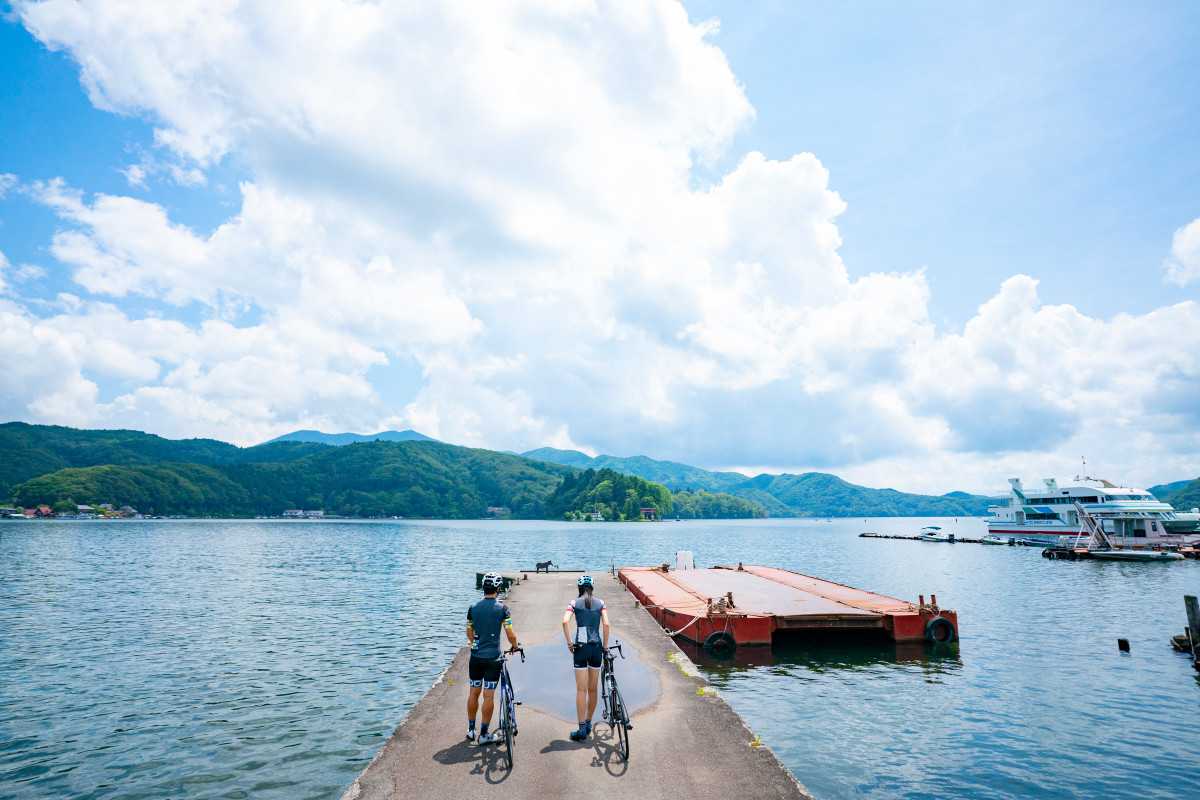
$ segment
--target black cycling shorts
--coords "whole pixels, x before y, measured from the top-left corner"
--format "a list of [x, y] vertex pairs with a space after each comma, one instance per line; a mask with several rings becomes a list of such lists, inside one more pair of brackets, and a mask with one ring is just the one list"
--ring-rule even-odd
[[584, 669], [588, 668], [599, 669], [602, 664], [603, 653], [602, 644], [598, 643], [593, 643], [577, 644], [574, 651], [574, 669]]
[[471, 686], [482, 686], [487, 689], [494, 689], [498, 683], [501, 672], [501, 662], [494, 658], [481, 658], [471, 655], [468, 666], [470, 683]]

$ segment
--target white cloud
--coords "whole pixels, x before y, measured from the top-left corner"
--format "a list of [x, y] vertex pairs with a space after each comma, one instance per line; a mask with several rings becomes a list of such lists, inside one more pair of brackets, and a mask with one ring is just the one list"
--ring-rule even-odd
[[1168, 280], [1181, 286], [1200, 280], [1200, 217], [1174, 232], [1171, 255], [1166, 264]]
[[[1166, 396], [1193, 396], [1200, 375], [1197, 306], [1186, 303], [1142, 316], [1095, 321], [1068, 307], [1041, 307], [1033, 278], [1014, 276], [959, 333], [939, 332], [928, 316], [930, 286], [923, 271], [851, 277], [839, 256], [841, 200], [815, 154], [773, 159], [751, 152], [712, 186], [699, 181], [693, 166], [720, 156], [755, 114], [722, 54], [674, 2], [358, 3], [324, 0], [293, 3], [285, 16], [267, 2], [70, 2], [16, 2], [19, 17], [43, 42], [72, 54], [94, 104], [153, 119], [167, 168], [152, 158], [126, 172], [133, 185], [162, 169], [194, 184], [222, 157], [249, 165], [238, 212], [210, 233], [180, 225], [164, 205], [128, 197], [84, 194], [61, 181], [33, 184], [30, 192], [64, 221], [50, 248], [90, 297], [85, 309], [43, 318], [10, 309], [7, 332], [55, 347], [57, 384], [28, 379], [4, 397], [9, 415], [100, 422], [251, 443], [295, 427], [367, 431], [400, 424], [449, 441], [518, 450], [552, 443], [620, 454], [640, 452], [706, 465], [737, 463], [847, 470], [904, 469], [905, 488], [935, 489], [978, 478], [984, 488], [1024, 456], [1058, 464], [1083, 446], [1096, 458], [1200, 467], [1178, 444], [1200, 426]], [[188, 322], [144, 316], [116, 307], [141, 298]], [[100, 399], [100, 376], [125, 387]]]
[[0, 199], [3, 199], [8, 191], [19, 184], [17, 176], [10, 173], [0, 173]]
[[140, 165], [131, 165], [119, 171], [126, 177], [127, 181], [131, 187], [140, 188], [146, 188], [147, 169]]

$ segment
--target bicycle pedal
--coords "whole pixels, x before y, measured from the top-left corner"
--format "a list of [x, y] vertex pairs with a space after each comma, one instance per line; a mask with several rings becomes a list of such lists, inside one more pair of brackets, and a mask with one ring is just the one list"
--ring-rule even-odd
[[523, 705], [523, 702], [521, 701], [514, 701], [514, 705]]

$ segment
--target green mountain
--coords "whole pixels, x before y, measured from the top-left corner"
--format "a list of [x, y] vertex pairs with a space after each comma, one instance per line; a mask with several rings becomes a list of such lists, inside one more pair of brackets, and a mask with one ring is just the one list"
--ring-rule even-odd
[[1187, 512], [1194, 508], [1200, 508], [1200, 477], [1189, 482], [1185, 481], [1174, 484], [1168, 484], [1168, 486], [1177, 486], [1181, 484], [1180, 488], [1173, 493], [1165, 497], [1151, 490], [1156, 496], [1171, 504], [1178, 511]]
[[891, 489], [874, 489], [858, 486], [826, 473], [806, 473], [799, 475], [759, 475], [746, 483], [772, 496], [788, 507], [816, 516], [981, 516], [987, 512], [987, 498], [975, 496], [933, 496], [904, 493]]
[[659, 461], [642, 456], [624, 458], [605, 455], [590, 457], [579, 451], [542, 448], [522, 454], [528, 457], [588, 469], [609, 469], [660, 483], [674, 490], [695, 489], [727, 493], [762, 505], [770, 516], [979, 516], [987, 514], [987, 498], [962, 492], [953, 492], [940, 496], [909, 494], [890, 489], [872, 489], [851, 484], [827, 473], [784, 474], [780, 475], [762, 474], [753, 478], [734, 472], [714, 472], [671, 461]]
[[263, 444], [287, 441], [314, 443], [324, 444], [334, 446], [342, 446], [354, 443], [377, 441], [438, 441], [413, 430], [397, 431], [383, 431], [377, 434], [367, 435], [349, 433], [329, 434], [312, 430], [300, 430], [274, 438]]
[[508, 507], [517, 518], [544, 518], [544, 498], [574, 469], [494, 452], [427, 441], [357, 443], [341, 447], [305, 445], [319, 449], [297, 459], [266, 464], [245, 456], [212, 465], [164, 463], [147, 466], [108, 465], [64, 469], [23, 482], [11, 491], [16, 504], [26, 507], [70, 499], [80, 503], [129, 505], [145, 513], [227, 516], [278, 515], [285, 509], [309, 509], [350, 516], [434, 516], [450, 518], [477, 518], [486, 515], [488, 506]]
[[[322, 510], [335, 515], [476, 517], [486, 515], [488, 506], [504, 507], [520, 518], [558, 517], [564, 512], [546, 508], [547, 498], [565, 477], [583, 469], [632, 476], [672, 491], [671, 505], [680, 517], [937, 515], [970, 516], [986, 513], [986, 499], [958, 492], [936, 497], [860, 487], [823, 473], [746, 476], [646, 458], [589, 457], [581, 452], [545, 448], [520, 455], [452, 446], [431, 440], [373, 441], [337, 446], [318, 442], [274, 441], [246, 449], [211, 439], [171, 440], [133, 430], [100, 431], [10, 423], [0, 425], [0, 499], [28, 506], [73, 500], [79, 503], [129, 505], [146, 512], [223, 516], [276, 515], [289, 508]], [[621, 497], [617, 509], [623, 511], [628, 497]], [[642, 493], [640, 484], [622, 489]]]
[[147, 466], [168, 462], [215, 464], [283, 462], [301, 458], [324, 446], [294, 442], [279, 442], [246, 449], [212, 439], [169, 440], [152, 434], [129, 430], [83, 430], [59, 426], [34, 425], [18, 422], [0, 424], [0, 498], [5, 498], [18, 483], [62, 469], [104, 465]]
[[745, 518], [766, 517], [766, 509], [759, 504], [725, 494], [712, 494], [702, 490], [695, 493], [685, 491], [673, 494], [663, 485], [607, 468], [569, 474], [546, 500], [546, 512], [549, 517], [575, 518], [582, 514], [600, 513], [607, 520], [640, 519], [644, 508], [654, 508], [659, 519], [674, 515], [681, 518]]
[[567, 465], [583, 469], [611, 469], [617, 472], [633, 475], [662, 484], [675, 491], [683, 489], [702, 489], [712, 492], [724, 492], [746, 481], [747, 477], [741, 473], [725, 472], [714, 472], [675, 462], [654, 460], [644, 456], [620, 457], [605, 455], [590, 457], [581, 452], [546, 447], [522, 453], [525, 457]]
[[1170, 502], [1165, 499], [1176, 493], [1193, 481], [1186, 479], [1165, 484], [1149, 487], [1148, 490], [1154, 497], [1165, 502]]

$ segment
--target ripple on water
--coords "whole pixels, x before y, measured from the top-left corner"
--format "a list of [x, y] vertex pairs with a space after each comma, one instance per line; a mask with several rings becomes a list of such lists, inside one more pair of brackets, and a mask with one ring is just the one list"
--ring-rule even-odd
[[[1165, 642], [1183, 623], [1180, 594], [1196, 592], [1200, 563], [1145, 565], [1049, 562], [1035, 550], [858, 539], [858, 531], [912, 532], [924, 519], [819, 522], [791, 520], [605, 526], [581, 561], [580, 524], [488, 522], [291, 523], [263, 522], [0, 523], [0, 787], [13, 798], [337, 798], [457, 651], [477, 568], [515, 568], [551, 557], [563, 569], [662, 562], [678, 549], [694, 550], [701, 563], [765, 563], [903, 598], [933, 594], [959, 613], [964, 640], [955, 652], [813, 641], [721, 662], [694, 658], [730, 703], [820, 798], [1103, 798], [1124, 796], [1132, 785], [1148, 799], [1200, 796], [1191, 753], [1200, 736], [1200, 681]], [[632, 705], [636, 672], [629, 658], [617, 670]], [[941, 521], [942, 527], [977, 536], [980, 521]], [[499, 553], [494, 564], [481, 564], [479, 542]], [[1132, 654], [1117, 654], [1116, 637], [1130, 638]]]

